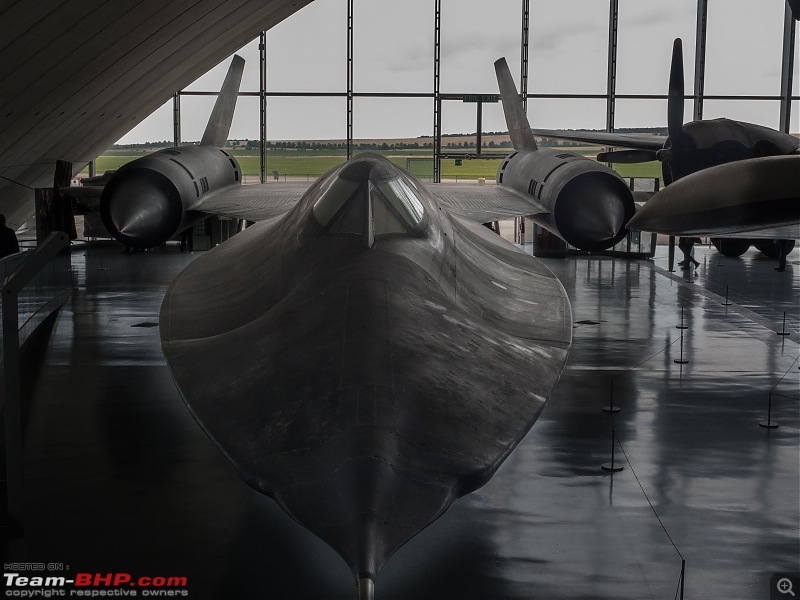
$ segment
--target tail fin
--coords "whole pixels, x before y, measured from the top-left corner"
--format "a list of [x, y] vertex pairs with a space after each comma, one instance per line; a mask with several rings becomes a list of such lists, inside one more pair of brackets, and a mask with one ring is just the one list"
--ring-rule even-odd
[[242, 57], [235, 55], [234, 56], [220, 91], [201, 141], [201, 145], [208, 146], [223, 147], [228, 137], [237, 100], [245, 62]]
[[512, 77], [505, 58], [501, 58], [494, 63], [506, 121], [514, 150], [538, 150], [537, 146]]

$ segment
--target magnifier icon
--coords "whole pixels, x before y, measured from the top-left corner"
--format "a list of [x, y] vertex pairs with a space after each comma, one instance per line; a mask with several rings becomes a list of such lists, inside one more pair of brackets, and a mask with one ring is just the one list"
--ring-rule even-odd
[[787, 578], [782, 578], [778, 580], [777, 585], [778, 592], [782, 594], [789, 594], [793, 597], [797, 596], [793, 591], [793, 585], [791, 580]]

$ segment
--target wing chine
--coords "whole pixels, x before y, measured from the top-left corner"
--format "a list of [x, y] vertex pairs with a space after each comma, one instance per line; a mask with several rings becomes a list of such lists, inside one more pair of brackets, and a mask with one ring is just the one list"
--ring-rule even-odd
[[312, 184], [301, 182], [286, 182], [280, 183], [230, 186], [204, 196], [192, 209], [221, 216], [244, 219], [252, 221], [262, 221], [285, 213], [292, 209]]
[[654, 135], [636, 135], [590, 131], [568, 130], [532, 129], [534, 136], [569, 140], [608, 146], [657, 151], [662, 149], [666, 141], [666, 136]]
[[452, 184], [434, 184], [427, 188], [447, 209], [456, 214], [481, 223], [521, 216], [529, 216], [548, 213], [549, 211], [539, 204], [532, 198], [500, 185], [490, 185], [484, 186]]

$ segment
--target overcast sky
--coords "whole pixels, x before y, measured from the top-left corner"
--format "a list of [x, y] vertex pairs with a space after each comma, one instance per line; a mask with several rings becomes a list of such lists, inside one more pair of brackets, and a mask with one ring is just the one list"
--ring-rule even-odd
[[[354, 0], [354, 92], [432, 92], [433, 83], [433, 40], [434, 0]], [[529, 93], [605, 94], [609, 0], [532, 0], [529, 60]], [[785, 0], [709, 0], [705, 94], [778, 96], [780, 89], [781, 54]], [[442, 0], [441, 63], [441, 93], [498, 93], [492, 62], [505, 55], [519, 87], [521, 14], [521, 0]], [[346, 91], [346, 0], [316, 0], [268, 32], [268, 91]], [[666, 94], [672, 39], [683, 38], [687, 94], [693, 93], [693, 63], [695, 51], [696, 0], [619, 0], [617, 94]], [[268, 139], [333, 139], [346, 137], [346, 104], [344, 98], [275, 98], [268, 99]], [[354, 99], [354, 134], [356, 138], [413, 137], [432, 134], [432, 99]], [[534, 128], [605, 128], [605, 100], [530, 99], [527, 111]], [[704, 119], [725, 116], [778, 128], [779, 101], [705, 100]], [[666, 105], [664, 100], [617, 100], [616, 127], [665, 126]], [[172, 104], [171, 100], [120, 140], [120, 144], [172, 139]], [[183, 141], [199, 140], [215, 98], [184, 96], [181, 101]], [[257, 97], [240, 97], [230, 137], [234, 139], [258, 139], [259, 110]], [[443, 105], [443, 129], [446, 134], [475, 131], [475, 105], [449, 101]], [[258, 91], [258, 43], [256, 39], [238, 51], [247, 60], [241, 91]], [[228, 58], [185, 89], [195, 91], [217, 91], [230, 62]], [[484, 106], [484, 131], [506, 130], [499, 104]], [[799, 131], [800, 101], [792, 104], [792, 132]], [[692, 117], [692, 103], [686, 102], [686, 121]], [[800, 77], [795, 76], [793, 93], [797, 96]]]

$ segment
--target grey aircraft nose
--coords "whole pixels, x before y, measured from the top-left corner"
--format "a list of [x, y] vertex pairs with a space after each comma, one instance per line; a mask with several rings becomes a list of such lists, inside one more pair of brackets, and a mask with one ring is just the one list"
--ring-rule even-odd
[[179, 200], [173, 198], [174, 194], [169, 185], [165, 185], [156, 178], [143, 176], [141, 170], [136, 176], [126, 173], [111, 182], [102, 199], [101, 211], [106, 226], [111, 234], [125, 244], [134, 247], [150, 247], [164, 242], [174, 234], [180, 224], [182, 213]]
[[601, 250], [609, 247], [621, 240], [626, 234], [625, 223], [633, 215], [634, 207], [632, 195], [624, 183], [615, 177], [599, 172], [592, 172], [580, 175], [567, 184], [559, 195], [555, 215], [558, 228], [565, 240], [574, 246], [586, 250]]

